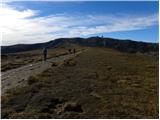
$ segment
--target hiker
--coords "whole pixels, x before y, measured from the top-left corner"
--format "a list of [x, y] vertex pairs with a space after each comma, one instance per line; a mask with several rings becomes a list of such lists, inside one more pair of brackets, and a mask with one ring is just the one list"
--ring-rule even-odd
[[76, 52], [75, 47], [73, 50], [74, 55]]
[[46, 46], [43, 50], [44, 60], [45, 62], [47, 58], [47, 49]]

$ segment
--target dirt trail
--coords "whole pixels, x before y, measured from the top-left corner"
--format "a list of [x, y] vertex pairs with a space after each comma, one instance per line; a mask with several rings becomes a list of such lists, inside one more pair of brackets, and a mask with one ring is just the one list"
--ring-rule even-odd
[[[1, 77], [1, 87], [2, 85], [1, 90], [2, 90], [1, 92], [2, 96], [8, 89], [13, 88], [19, 86], [24, 86], [27, 82], [27, 80], [30, 76], [35, 75], [42, 73], [42, 72], [50, 67], [51, 67], [52, 63], [52, 62], [61, 61], [74, 57], [76, 56], [73, 54], [67, 54], [69, 55], [65, 55], [57, 57], [51, 58], [46, 61], [42, 61], [35, 63], [26, 65], [15, 69], [9, 70], [5, 72], [2, 72]], [[81, 53], [83, 51], [80, 51], [76, 53], [76, 55]]]

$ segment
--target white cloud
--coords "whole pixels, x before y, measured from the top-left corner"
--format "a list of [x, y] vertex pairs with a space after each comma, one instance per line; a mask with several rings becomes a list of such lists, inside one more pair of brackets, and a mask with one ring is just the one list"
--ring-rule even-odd
[[38, 16], [38, 11], [36, 11], [28, 9], [23, 11], [19, 11], [14, 8], [12, 8], [7, 6], [5, 7], [0, 8], [0, 27], [3, 34], [2, 44], [5, 45], [15, 44], [20, 43], [33, 43], [49, 41], [49, 40], [61, 37], [73, 37], [86, 36], [94, 34], [111, 32], [126, 31], [141, 29], [144, 29], [153, 25], [158, 24], [158, 14], [150, 15], [146, 16], [124, 15], [80, 15], [59, 14], [40, 17], [36, 17], [37, 14]]

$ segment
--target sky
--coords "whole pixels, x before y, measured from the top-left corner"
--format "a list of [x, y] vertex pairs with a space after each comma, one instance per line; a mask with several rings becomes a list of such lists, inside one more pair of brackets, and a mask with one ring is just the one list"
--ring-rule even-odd
[[158, 27], [159, 21], [158, 5], [158, 1], [112, 1], [87, 1], [72, 1], [68, 2], [62, 1], [58, 2], [54, 1], [22, 1], [7, 0], [7, 2], [1, 3], [0, 12], [0, 26], [2, 35], [2, 39], [1, 43], [2, 45], [25, 44], [45, 42], [58, 38], [71, 37], [81, 37], [85, 38], [95, 36], [101, 36], [122, 39], [129, 39], [137, 41], [152, 42], [159, 42], [159, 35]]

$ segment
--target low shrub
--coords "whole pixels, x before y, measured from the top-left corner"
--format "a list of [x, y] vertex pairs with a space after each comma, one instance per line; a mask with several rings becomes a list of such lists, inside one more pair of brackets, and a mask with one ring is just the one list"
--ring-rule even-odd
[[39, 81], [38, 80], [36, 77], [32, 76], [31, 75], [28, 79], [28, 84], [30, 85], [35, 83]]
[[79, 112], [83, 112], [83, 111], [80, 104], [79, 104], [75, 102], [68, 102], [66, 103], [65, 103], [63, 108], [64, 112], [66, 111]]
[[73, 59], [68, 59], [70, 60], [65, 61], [65, 66], [74, 66], [78, 63]]

